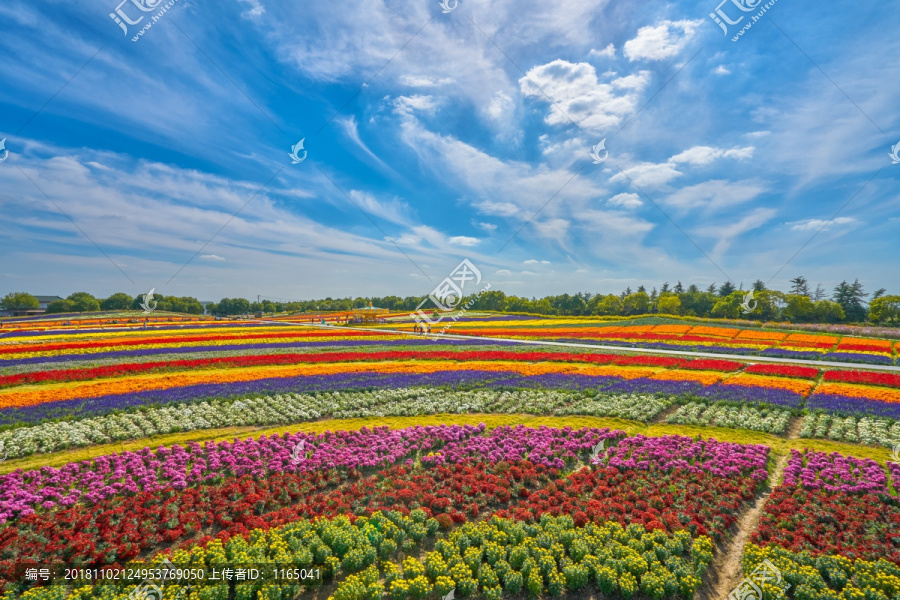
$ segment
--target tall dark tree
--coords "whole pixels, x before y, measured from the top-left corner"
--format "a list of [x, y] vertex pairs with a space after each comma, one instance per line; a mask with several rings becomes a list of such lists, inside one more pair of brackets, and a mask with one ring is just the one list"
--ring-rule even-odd
[[799, 276], [790, 280], [791, 285], [790, 294], [801, 295], [809, 297], [810, 293], [808, 285], [808, 281], [804, 276]]
[[681, 282], [679, 281], [678, 281], [673, 289], [674, 293], [680, 294], [684, 292], [684, 288]]
[[826, 293], [824, 288], [820, 282], [817, 286], [816, 290], [813, 294], [812, 299], [817, 302], [826, 299]]
[[640, 285], [637, 290], [638, 293], [646, 293], [646, 290], [644, 285]]
[[661, 287], [659, 292], [660, 294], [664, 294], [670, 291], [670, 288], [668, 282], [664, 282], [664, 283]]
[[879, 289], [872, 293], [872, 300], [875, 300], [882, 297], [887, 292], [886, 288], [879, 288]]
[[833, 301], [840, 305], [844, 311], [847, 320], [855, 322], [864, 320], [867, 315], [867, 311], [863, 304], [866, 296], [867, 296], [861, 283], [856, 279], [853, 284], [848, 284], [846, 280], [841, 282], [834, 290]]
[[718, 295], [722, 297], [726, 297], [730, 295], [736, 289], [733, 283], [728, 281], [718, 288]]
[[754, 282], [752, 287], [753, 291], [758, 292], [764, 291], [766, 288], [765, 289], [765, 284], [763, 281], [758, 279]]
[[716, 292], [716, 285], [717, 284], [713, 283], [707, 288], [707, 292], [713, 294], [717, 293]]

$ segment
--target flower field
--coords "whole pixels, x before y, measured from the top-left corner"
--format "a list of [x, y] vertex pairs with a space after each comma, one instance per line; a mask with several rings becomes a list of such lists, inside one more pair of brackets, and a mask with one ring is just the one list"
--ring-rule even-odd
[[[427, 337], [403, 333], [275, 322], [157, 321], [149, 326], [22, 321], [0, 336], [0, 589], [7, 598], [137, 600], [343, 600], [473, 598], [547, 598], [570, 594], [625, 599], [717, 598], [715, 570], [747, 511], [765, 497], [761, 519], [742, 555], [746, 574], [768, 558], [784, 572], [787, 598], [890, 598], [900, 592], [900, 516], [896, 485], [900, 465], [817, 450], [819, 443], [857, 444], [862, 457], [900, 444], [900, 375], [858, 367], [836, 369], [796, 362], [784, 364], [753, 360], [773, 352], [814, 353], [819, 360], [849, 353], [895, 359], [892, 341], [690, 325], [618, 326], [583, 320], [467, 317], [453, 325], [452, 334], [512, 340]], [[587, 342], [745, 354], [740, 360], [519, 344], [514, 339]], [[734, 441], [697, 432], [707, 427], [734, 432]], [[25, 575], [29, 568], [52, 570], [53, 581]], [[550, 425], [506, 425], [534, 416]], [[174, 581], [153, 577], [154, 569], [172, 569]], [[151, 584], [159, 599], [131, 595]], [[230, 571], [227, 579], [207, 577], [214, 569]], [[407, 419], [405, 426], [384, 426], [390, 419]]]

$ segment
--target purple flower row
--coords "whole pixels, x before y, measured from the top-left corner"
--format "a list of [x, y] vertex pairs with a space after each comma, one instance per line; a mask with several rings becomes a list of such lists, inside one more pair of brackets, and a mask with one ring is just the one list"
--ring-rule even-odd
[[769, 447], [761, 444], [750, 445], [722, 442], [712, 439], [697, 439], [681, 436], [649, 437], [639, 435], [622, 440], [617, 446], [607, 451], [604, 461], [608, 466], [623, 469], [656, 470], [667, 471], [675, 469], [683, 469], [693, 472], [704, 472], [723, 477], [746, 476], [758, 481], [764, 481], [768, 478], [767, 465]]
[[584, 453], [600, 443], [614, 442], [627, 434], [621, 431], [612, 431], [608, 429], [586, 428], [575, 430], [569, 427], [560, 429], [543, 426], [536, 429], [518, 425], [496, 427], [489, 436], [474, 437], [457, 442], [450, 442], [439, 452], [422, 458], [422, 464], [434, 464], [457, 463], [468, 461], [486, 461], [492, 463], [503, 461], [516, 461], [526, 459], [538, 464], [559, 469], [574, 465]]
[[155, 390], [109, 395], [85, 399], [74, 399], [0, 411], [0, 424], [33, 423], [55, 418], [106, 414], [118, 410], [132, 409], [142, 406], [178, 403], [189, 403], [219, 398], [233, 398], [292, 393], [353, 389], [393, 388], [426, 386], [431, 387], [476, 388], [506, 374], [500, 372], [471, 370], [467, 371], [441, 371], [430, 373], [395, 373], [381, 374], [372, 372], [303, 376], [208, 384], [202, 384], [159, 390]]
[[477, 426], [466, 425], [418, 426], [394, 430], [384, 427], [354, 431], [327, 431], [318, 435], [302, 433], [266, 436], [223, 442], [195, 443], [113, 454], [54, 468], [15, 472], [0, 477], [0, 523], [35, 512], [80, 503], [92, 504], [106, 498], [168, 488], [180, 489], [247, 475], [263, 478], [275, 473], [294, 473], [335, 469], [380, 469], [420, 455], [424, 465], [477, 461], [494, 462], [527, 459], [547, 467], [563, 468], [595, 453], [595, 461], [619, 468], [702, 471], [723, 477], [750, 477], [758, 482], [766, 479], [767, 446], [745, 445], [675, 436], [625, 438], [625, 432], [593, 428], [499, 427], [486, 434], [484, 423]]
[[792, 448], [791, 457], [785, 470], [783, 481], [785, 485], [801, 485], [806, 488], [845, 493], [860, 492], [887, 492], [887, 481], [884, 469], [879, 463], [871, 459], [861, 459], [842, 455], [836, 452], [830, 454], [807, 449], [801, 452]]
[[823, 410], [831, 414], [837, 413], [854, 414], [864, 414], [900, 420], [900, 403], [885, 402], [863, 398], [831, 394], [812, 393], [807, 400], [807, 407], [811, 410]]

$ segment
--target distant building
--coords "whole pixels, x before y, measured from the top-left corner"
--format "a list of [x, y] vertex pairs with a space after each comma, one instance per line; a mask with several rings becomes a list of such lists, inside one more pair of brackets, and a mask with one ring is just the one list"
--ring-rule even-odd
[[27, 316], [44, 314], [51, 302], [65, 299], [58, 296], [34, 296], [38, 299], [39, 305], [38, 309], [18, 310], [0, 310], [0, 316]]
[[46, 311], [50, 303], [65, 299], [58, 296], [35, 296], [38, 300], [39, 304], [39, 309]]

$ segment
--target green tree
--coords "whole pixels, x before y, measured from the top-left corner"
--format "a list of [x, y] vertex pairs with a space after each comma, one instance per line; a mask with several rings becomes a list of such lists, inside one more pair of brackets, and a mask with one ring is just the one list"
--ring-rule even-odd
[[38, 309], [40, 305], [38, 299], [34, 296], [25, 292], [10, 292], [0, 300], [0, 308], [11, 311], [16, 310], [31, 310]]
[[845, 280], [835, 287], [834, 294], [832, 300], [838, 303], [842, 308], [846, 316], [847, 320], [854, 322], [863, 321], [867, 316], [867, 310], [864, 308], [863, 303], [866, 296], [862, 284], [856, 279], [853, 284], [848, 284]]
[[727, 296], [719, 298], [715, 303], [710, 312], [711, 316], [717, 318], [729, 318], [733, 319], [738, 318], [741, 314], [741, 308], [744, 298], [744, 292], [738, 291], [734, 291]]
[[76, 292], [67, 297], [73, 304], [73, 312], [95, 312], [100, 310], [100, 303], [94, 296], [86, 292]]
[[616, 295], [611, 294], [604, 296], [595, 296], [591, 304], [591, 314], [596, 315], [619, 315], [623, 314], [624, 306], [623, 300]]
[[736, 289], [733, 283], [728, 281], [718, 288], [718, 293], [720, 297], [726, 297], [731, 295]]
[[625, 297], [623, 301], [623, 310], [625, 315], [632, 315], [645, 314], [649, 313], [650, 303], [650, 299], [646, 292], [636, 292]]
[[800, 294], [788, 294], [785, 299], [786, 305], [782, 313], [785, 318], [795, 323], [810, 322], [814, 319], [815, 311], [815, 307], [808, 295]]
[[127, 310], [132, 307], [133, 298], [129, 295], [125, 293], [116, 293], [101, 301], [100, 302], [100, 308], [103, 310]]
[[874, 323], [881, 323], [886, 321], [892, 323], [896, 323], [900, 318], [900, 295], [888, 295], [878, 297], [869, 304], [868, 320]]
[[662, 293], [657, 300], [657, 312], [661, 314], [679, 315], [681, 310], [681, 302], [679, 296], [673, 293]]
[[684, 292], [683, 284], [679, 281], [678, 281], [673, 289], [673, 290], [676, 294], [680, 294]]
[[753, 284], [752, 288], [754, 292], [761, 292], [765, 290], [766, 289], [765, 284], [763, 281], [758, 279]]
[[68, 299], [64, 299], [62, 300], [54, 301], [49, 304], [46, 312], [55, 314], [64, 313], [77, 312], [73, 301]]
[[801, 295], [809, 297], [810, 293], [808, 285], [808, 280], [802, 276], [798, 276], [790, 280], [791, 286], [789, 294], [792, 295]]
[[820, 300], [814, 303], [814, 313], [816, 322], [835, 323], [845, 320], [845, 314], [841, 306], [834, 302], [827, 300]]

